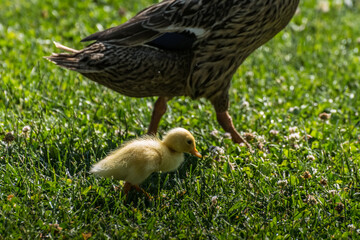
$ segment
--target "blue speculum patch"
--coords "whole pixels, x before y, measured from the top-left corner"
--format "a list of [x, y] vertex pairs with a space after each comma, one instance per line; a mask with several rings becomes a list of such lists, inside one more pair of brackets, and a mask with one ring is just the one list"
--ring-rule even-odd
[[155, 39], [147, 43], [149, 45], [159, 48], [167, 50], [187, 50], [191, 49], [193, 44], [196, 39], [195, 35], [187, 32], [178, 33], [174, 32], [176, 33], [166, 33]]

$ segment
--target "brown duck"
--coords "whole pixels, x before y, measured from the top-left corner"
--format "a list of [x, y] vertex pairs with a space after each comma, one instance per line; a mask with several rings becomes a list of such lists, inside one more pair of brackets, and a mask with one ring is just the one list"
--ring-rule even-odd
[[234, 142], [247, 144], [235, 128], [228, 112], [229, 104], [229, 97], [228, 92], [233, 74], [242, 63], [252, 52], [272, 38], [287, 25], [293, 16], [299, 4], [299, 0], [164, 0], [145, 9], [123, 24], [91, 35], [81, 41], [96, 41], [82, 50], [75, 50], [56, 43], [57, 47], [70, 53], [51, 54], [47, 59], [62, 67], [78, 72], [90, 79], [127, 96], [134, 97], [146, 97], [155, 96], [159, 97], [155, 104], [148, 133], [156, 134], [160, 119], [166, 111], [167, 100], [177, 96], [188, 96], [194, 99], [201, 98], [209, 99], [215, 108], [218, 121], [225, 131], [230, 133]]

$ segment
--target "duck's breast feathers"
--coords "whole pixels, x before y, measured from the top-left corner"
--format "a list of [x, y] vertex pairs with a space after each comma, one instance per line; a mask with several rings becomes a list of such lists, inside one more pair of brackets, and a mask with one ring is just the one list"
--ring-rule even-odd
[[[84, 41], [90, 41], [94, 40], [99, 41], [107, 41], [122, 45], [136, 45], [145, 44], [154, 41], [158, 46], [162, 36], [168, 33], [176, 33], [179, 35], [171, 35], [173, 41], [175, 36], [179, 36], [180, 39], [175, 38], [175, 41], [180, 41], [183, 36], [189, 42], [189, 35], [191, 35], [191, 41], [205, 34], [209, 23], [208, 21], [198, 21], [204, 18], [205, 11], [200, 11], [203, 6], [203, 0], [167, 0], [151, 6], [138, 13], [138, 14], [128, 21], [121, 25], [99, 32], [93, 34], [81, 40]], [[160, 40], [156, 41], [159, 37]]]

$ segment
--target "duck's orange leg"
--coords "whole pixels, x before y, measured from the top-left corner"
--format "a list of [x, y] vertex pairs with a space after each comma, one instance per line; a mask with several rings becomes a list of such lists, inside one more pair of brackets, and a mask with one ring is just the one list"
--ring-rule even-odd
[[167, 101], [170, 99], [166, 97], [159, 97], [155, 103], [152, 115], [150, 124], [148, 130], [148, 134], [151, 135], [156, 135], [159, 123], [162, 117], [165, 113], [167, 109]]
[[232, 138], [232, 141], [236, 143], [244, 143], [250, 150], [251, 148], [251, 147], [247, 141], [238, 133], [233, 124], [232, 119], [227, 110], [223, 112], [218, 112], [216, 113], [217, 117], [217, 120], [222, 127], [225, 131], [230, 133]]

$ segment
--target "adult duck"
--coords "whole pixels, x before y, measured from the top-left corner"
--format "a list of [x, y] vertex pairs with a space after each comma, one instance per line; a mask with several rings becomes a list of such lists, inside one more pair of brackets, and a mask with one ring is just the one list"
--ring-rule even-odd
[[228, 112], [229, 104], [229, 90], [232, 76], [245, 59], [256, 49], [271, 39], [287, 25], [293, 16], [299, 4], [299, 0], [164, 0], [145, 9], [123, 24], [91, 35], [81, 41], [96, 41], [82, 50], [77, 50], [69, 48], [57, 43], [57, 47], [70, 53], [52, 54], [48, 59], [58, 65], [78, 72], [90, 79], [108, 87], [124, 95], [132, 97], [143, 97], [158, 96], [153, 112], [151, 122], [147, 133], [156, 134], [160, 119], [166, 111], [167, 101], [173, 97], [182, 96], [188, 96], [193, 99], [204, 98], [210, 100], [215, 109], [218, 122], [226, 132], [230, 133], [234, 142], [248, 144], [236, 130]]

